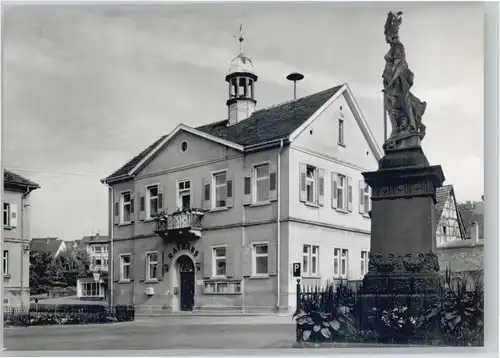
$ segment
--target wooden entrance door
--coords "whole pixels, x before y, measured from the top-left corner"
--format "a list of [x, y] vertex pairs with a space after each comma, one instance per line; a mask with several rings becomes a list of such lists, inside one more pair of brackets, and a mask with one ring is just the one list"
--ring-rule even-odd
[[180, 311], [192, 311], [194, 304], [195, 277], [194, 262], [187, 256], [181, 256], [178, 260], [179, 269], [180, 275]]

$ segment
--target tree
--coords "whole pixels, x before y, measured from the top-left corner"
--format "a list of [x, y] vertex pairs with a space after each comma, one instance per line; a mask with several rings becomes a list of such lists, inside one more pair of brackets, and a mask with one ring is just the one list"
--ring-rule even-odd
[[90, 264], [88, 255], [86, 251], [82, 249], [68, 249], [61, 253], [51, 264], [48, 269], [48, 273], [51, 278], [53, 286], [66, 287], [75, 287], [77, 283], [77, 278], [86, 276], [90, 274], [90, 269], [89, 271]]
[[30, 250], [30, 265], [29, 278], [30, 288], [31, 292], [35, 294], [39, 293], [43, 293], [47, 292], [52, 285], [51, 278], [48, 270], [52, 263], [53, 259], [48, 253], [40, 252], [34, 250]]

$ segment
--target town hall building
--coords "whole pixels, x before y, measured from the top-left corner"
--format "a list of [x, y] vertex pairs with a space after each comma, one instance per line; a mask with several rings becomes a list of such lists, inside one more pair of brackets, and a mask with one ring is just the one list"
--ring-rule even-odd
[[181, 123], [170, 133], [165, 135], [102, 181], [110, 189], [110, 288], [112, 304], [133, 304], [140, 308], [159, 308], [169, 311], [199, 311], [232, 310], [240, 312], [289, 312], [295, 308], [296, 279], [292, 273], [292, 263], [300, 263], [302, 284], [324, 284], [335, 279], [360, 280], [367, 271], [370, 240], [370, 189], [363, 180], [362, 172], [375, 170], [382, 153], [359, 108], [348, 84], [337, 85], [323, 91], [265, 109], [256, 109], [255, 89], [259, 81], [251, 60], [241, 52], [233, 61], [225, 79], [228, 83], [228, 118], [194, 128]]

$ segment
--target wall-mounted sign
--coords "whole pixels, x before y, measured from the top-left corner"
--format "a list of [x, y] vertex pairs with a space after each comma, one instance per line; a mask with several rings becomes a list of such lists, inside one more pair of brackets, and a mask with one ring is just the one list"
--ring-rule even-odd
[[195, 257], [199, 256], [199, 251], [193, 246], [189, 243], [178, 243], [167, 256], [170, 260], [172, 260], [174, 255], [181, 251], [189, 251]]
[[292, 264], [293, 272], [293, 277], [301, 277], [301, 264], [300, 262], [298, 263], [294, 263]]

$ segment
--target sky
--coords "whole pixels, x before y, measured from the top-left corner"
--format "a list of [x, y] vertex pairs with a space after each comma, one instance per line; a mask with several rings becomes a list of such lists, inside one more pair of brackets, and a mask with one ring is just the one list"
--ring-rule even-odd
[[382, 87], [381, 76], [388, 47], [384, 40], [384, 25], [388, 10], [404, 12], [400, 33], [415, 80], [412, 92], [428, 104], [423, 120], [428, 129], [422, 146], [431, 164], [442, 166], [448, 185], [453, 183], [458, 201], [479, 200], [484, 191], [483, 120], [483, 12], [480, 3], [246, 3], [70, 5], [3, 5], [3, 34], [2, 153], [4, 166], [40, 184], [42, 188], [33, 192], [31, 200], [31, 237], [57, 236], [70, 241], [97, 232], [107, 234], [107, 189], [100, 181], [161, 136], [168, 133], [180, 123], [195, 126], [227, 118], [227, 84], [224, 79], [230, 62], [238, 53], [239, 45], [235, 38], [242, 23], [245, 32], [244, 53], [253, 59], [259, 79], [256, 85], [257, 108], [263, 108], [289, 100], [293, 95], [293, 87], [284, 77], [295, 70], [306, 75], [296, 89], [300, 97], [348, 82], [379, 144], [383, 141]]

